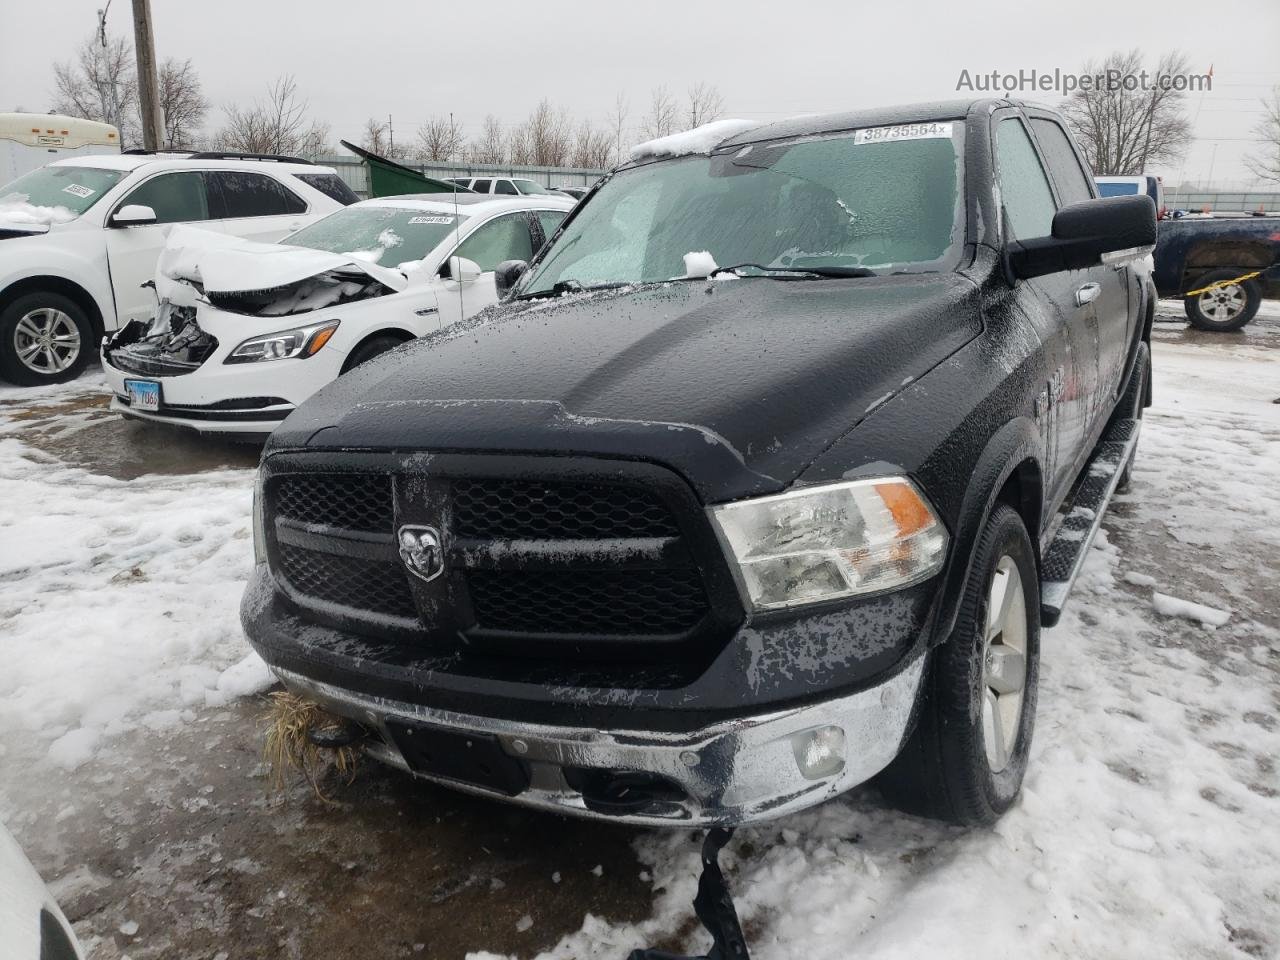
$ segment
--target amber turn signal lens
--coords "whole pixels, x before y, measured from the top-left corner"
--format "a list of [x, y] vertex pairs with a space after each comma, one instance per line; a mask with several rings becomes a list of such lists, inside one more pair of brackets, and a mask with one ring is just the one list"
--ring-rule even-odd
[[330, 326], [323, 327], [314, 334], [306, 348], [305, 353], [306, 356], [312, 356], [325, 346], [337, 329], [339, 324], [335, 323]]

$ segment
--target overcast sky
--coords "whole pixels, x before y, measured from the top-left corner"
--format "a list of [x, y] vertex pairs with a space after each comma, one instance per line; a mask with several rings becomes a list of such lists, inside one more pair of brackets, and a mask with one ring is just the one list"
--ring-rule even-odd
[[[645, 0], [640, 3], [488, 0], [477, 4], [389, 0], [311, 0], [307, 4], [263, 0], [152, 0], [158, 55], [193, 59], [212, 103], [209, 124], [221, 121], [221, 104], [252, 102], [279, 73], [294, 73], [315, 117], [330, 123], [334, 137], [358, 140], [365, 118], [392, 116], [397, 140], [410, 137], [426, 117], [452, 112], [474, 134], [488, 112], [514, 125], [544, 96], [576, 115], [604, 121], [619, 91], [629, 98], [633, 125], [647, 109], [651, 88], [662, 82], [677, 96], [701, 80], [718, 86], [729, 116], [768, 119], [794, 114], [954, 97], [960, 71], [1079, 70], [1085, 60], [1137, 45], [1153, 55], [1171, 49], [1185, 50], [1197, 71], [1214, 67], [1213, 90], [1187, 99], [1198, 140], [1183, 163], [1163, 172], [1168, 179], [1239, 181], [1252, 179], [1242, 162], [1260, 113], [1259, 99], [1280, 82], [1280, 2], [1276, 0], [1167, 0], [1159, 5], [1108, 0], [1064, 0], [1050, 4], [1001, 0], [903, 0], [871, 3], [836, 0], [704, 2], [700, 0]], [[106, 0], [0, 0], [0, 109], [46, 110], [53, 88], [51, 62], [67, 58], [96, 25], [96, 11]], [[131, 31], [130, 0], [112, 0], [107, 25], [115, 32]]]

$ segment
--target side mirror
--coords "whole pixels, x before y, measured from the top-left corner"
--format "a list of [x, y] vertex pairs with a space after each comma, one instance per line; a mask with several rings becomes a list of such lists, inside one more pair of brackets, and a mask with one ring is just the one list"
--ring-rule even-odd
[[130, 204], [121, 207], [112, 217], [110, 223], [111, 227], [123, 227], [147, 225], [154, 225], [157, 221], [157, 215], [152, 207], [143, 205]]
[[513, 259], [500, 262], [495, 269], [495, 284], [499, 299], [504, 298], [526, 272], [528, 268], [528, 264], [525, 260]]
[[482, 274], [481, 268], [475, 261], [465, 258], [455, 256], [449, 258], [442, 266], [439, 272], [440, 277], [454, 280], [461, 283], [468, 283], [477, 280]]
[[1063, 207], [1053, 218], [1051, 236], [1012, 242], [1007, 247], [1010, 270], [1015, 278], [1028, 279], [1048, 274], [1091, 267], [1106, 262], [1114, 262], [1144, 255], [1150, 251], [1156, 240], [1155, 204], [1148, 196], [1140, 195], [1088, 200]]

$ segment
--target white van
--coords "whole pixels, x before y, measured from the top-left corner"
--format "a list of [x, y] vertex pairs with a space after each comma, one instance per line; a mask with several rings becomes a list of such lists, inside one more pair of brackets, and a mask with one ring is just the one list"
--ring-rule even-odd
[[69, 157], [121, 153], [119, 131], [111, 124], [54, 114], [0, 113], [0, 184], [6, 183], [53, 161]]

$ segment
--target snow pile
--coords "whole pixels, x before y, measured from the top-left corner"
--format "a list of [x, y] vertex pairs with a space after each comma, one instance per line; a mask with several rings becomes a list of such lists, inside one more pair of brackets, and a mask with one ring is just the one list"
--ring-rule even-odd
[[0, 423], [0, 502], [9, 506], [0, 509], [0, 644], [5, 658], [0, 677], [0, 752], [5, 736], [46, 745], [49, 761], [71, 769], [90, 760], [113, 736], [137, 728], [164, 730], [192, 720], [196, 711], [265, 688], [271, 681], [263, 662], [249, 651], [238, 620], [238, 600], [253, 563], [250, 518], [252, 471], [224, 470], [190, 476], [147, 476], [127, 483], [59, 464], [9, 435], [23, 422]]
[[1230, 611], [1217, 609], [1203, 604], [1174, 597], [1158, 592], [1152, 592], [1152, 605], [1156, 612], [1167, 617], [1180, 617], [1196, 621], [1211, 627], [1224, 626], [1230, 619], [1231, 615]]
[[706, 278], [717, 269], [717, 264], [712, 254], [707, 251], [695, 251], [682, 255], [685, 268], [685, 277], [693, 279]]
[[9, 199], [0, 199], [0, 223], [18, 226], [42, 226], [46, 228], [50, 225], [69, 222], [76, 219], [79, 215], [66, 207], [33, 205], [27, 202]]
[[708, 123], [690, 130], [650, 140], [634, 146], [630, 150], [631, 160], [637, 160], [653, 157], [670, 157], [699, 154], [709, 155], [719, 144], [747, 130], [760, 126], [760, 122], [740, 119], [722, 119]]

